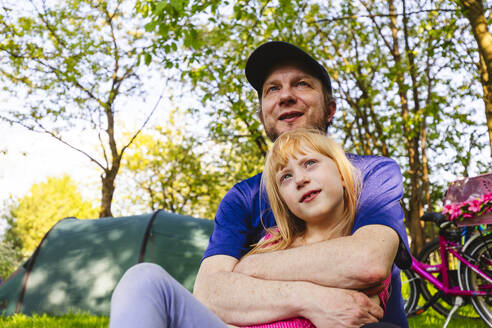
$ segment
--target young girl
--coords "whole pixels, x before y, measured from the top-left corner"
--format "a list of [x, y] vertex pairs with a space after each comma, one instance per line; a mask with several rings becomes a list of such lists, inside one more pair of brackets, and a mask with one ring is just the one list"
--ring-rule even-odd
[[[275, 251], [300, 246], [325, 240], [350, 235], [352, 229], [360, 187], [358, 172], [347, 158], [342, 148], [332, 139], [315, 130], [298, 129], [283, 134], [277, 139], [267, 157], [262, 179], [262, 186], [266, 191], [278, 227], [267, 229], [265, 237], [245, 256], [252, 254]], [[251, 326], [247, 328], [306, 328], [315, 327], [309, 320], [301, 317], [265, 324]], [[384, 308], [389, 296], [388, 289], [390, 275], [385, 282], [386, 287], [378, 296]]]

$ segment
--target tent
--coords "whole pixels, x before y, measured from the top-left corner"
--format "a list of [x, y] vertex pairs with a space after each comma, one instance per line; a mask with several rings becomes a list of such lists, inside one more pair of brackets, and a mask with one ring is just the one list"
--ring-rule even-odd
[[82, 311], [97, 315], [109, 315], [111, 294], [119, 280], [127, 269], [139, 262], [152, 262], [161, 265], [176, 279], [188, 289], [192, 289], [202, 256], [213, 228], [213, 221], [199, 219], [159, 211], [150, 214], [117, 218], [104, 218], [93, 220], [79, 220], [75, 218], [67, 218], [58, 222], [46, 235], [30, 258], [0, 286], [0, 314], [8, 315], [16, 313], [32, 314], [37, 313], [46, 313], [57, 315], [73, 312]]

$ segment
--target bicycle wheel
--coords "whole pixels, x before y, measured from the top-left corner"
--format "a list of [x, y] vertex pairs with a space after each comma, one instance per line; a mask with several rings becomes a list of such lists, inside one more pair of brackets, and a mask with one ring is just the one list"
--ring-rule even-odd
[[418, 280], [417, 275], [410, 270], [401, 270], [400, 276], [401, 278], [401, 294], [403, 298], [404, 302], [404, 310], [407, 315], [414, 310], [418, 304], [419, 297]]
[[[439, 239], [435, 239], [424, 246], [417, 258], [420, 262], [432, 265], [438, 265], [441, 263]], [[432, 306], [434, 310], [445, 317], [448, 315], [454, 304], [455, 296], [446, 295], [436, 301]], [[473, 319], [480, 319], [470, 302], [468, 297], [464, 297], [465, 304], [456, 311], [453, 317], [459, 317]], [[459, 261], [453, 256], [449, 254], [449, 279], [451, 287], [459, 286], [458, 277], [458, 265]], [[438, 290], [434, 285], [422, 278], [420, 280], [421, 294], [427, 302]], [[438, 279], [442, 280], [440, 272], [432, 274]]]
[[[465, 247], [465, 253], [473, 258], [473, 264], [490, 277], [492, 277], [492, 235], [488, 235], [477, 238]], [[462, 264], [460, 267], [460, 274], [462, 274], [464, 286], [466, 289], [473, 290], [479, 290], [492, 291], [492, 283], [486, 279], [483, 278], [475, 272], [469, 267]], [[492, 328], [492, 296], [471, 296], [471, 302], [475, 309], [482, 319]]]

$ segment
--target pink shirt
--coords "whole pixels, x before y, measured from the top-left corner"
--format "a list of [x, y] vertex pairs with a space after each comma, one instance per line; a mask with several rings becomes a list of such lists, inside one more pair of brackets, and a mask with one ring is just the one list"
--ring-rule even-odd
[[316, 328], [309, 320], [302, 317], [297, 317], [299, 318], [295, 318], [284, 320], [282, 320], [270, 323], [256, 325], [244, 327], [245, 328]]

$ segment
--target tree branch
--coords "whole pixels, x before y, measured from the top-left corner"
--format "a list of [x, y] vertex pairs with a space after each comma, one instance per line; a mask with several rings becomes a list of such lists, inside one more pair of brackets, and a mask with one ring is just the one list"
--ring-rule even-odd
[[135, 133], [131, 138], [129, 142], [124, 146], [120, 152], [121, 155], [123, 155], [124, 151], [131, 145], [136, 138], [141, 132], [147, 124], [152, 116], [156, 110], [164, 95], [165, 90], [167, 90], [167, 84], [166, 82], [162, 90], [158, 99], [153, 108], [141, 126]]
[[42, 130], [38, 130], [31, 126], [29, 126], [22, 122], [8, 119], [1, 115], [0, 118], [12, 124], [16, 124], [21, 126], [31, 131], [38, 133], [44, 133], [49, 135], [55, 139], [76, 151], [86, 156], [89, 160], [93, 162], [106, 172], [107, 169], [102, 164], [89, 154], [81, 149], [72, 145], [59, 136], [45, 128], [40, 122], [36, 121], [37, 126]]
[[[375, 26], [377, 31], [378, 31], [378, 34], [383, 41], [384, 44], [386, 45], [390, 52], [391, 52], [392, 47], [389, 42], [385, 38], [381, 28], [377, 22], [376, 23], [375, 16], [371, 14], [367, 16], [371, 19], [371, 20]], [[365, 2], [364, 1], [360, 1], [361, 3], [366, 9], [369, 13], [371, 12], [369, 8]], [[387, 16], [393, 18], [396, 16], [391, 13]]]
[[30, 2], [35, 9], [39, 17], [51, 34], [57, 41], [57, 42], [63, 46], [63, 48], [66, 48], [66, 44], [64, 40], [60, 39], [51, 25], [48, 21], [45, 16], [46, 12], [46, 2], [47, 1], [43, 0], [43, 5], [44, 13], [43, 13], [38, 9], [33, 0], [30, 0]]
[[[314, 23], [314, 24], [318, 23], [345, 20], [351, 20], [359, 18], [371, 18], [371, 19], [379, 17], [404, 16], [404, 13], [397, 13], [393, 14], [379, 14], [357, 15], [352, 15], [336, 17], [327, 18], [315, 20], [312, 20], [312, 22], [308, 22], [308, 24]], [[443, 8], [436, 8], [432, 9], [424, 9], [405, 13], [408, 15], [416, 15], [424, 13], [433, 12], [459, 12], [459, 9]], [[487, 10], [491, 8], [490, 7], [485, 9]]]

